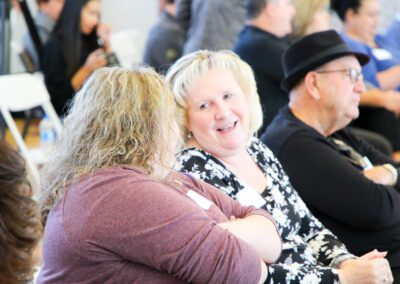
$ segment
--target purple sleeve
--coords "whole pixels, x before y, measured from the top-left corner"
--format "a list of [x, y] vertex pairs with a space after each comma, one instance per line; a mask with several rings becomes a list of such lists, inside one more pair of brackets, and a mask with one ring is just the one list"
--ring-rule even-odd
[[[260, 276], [260, 258], [257, 252], [246, 243], [216, 224], [223, 214], [214, 204], [208, 210], [204, 210], [183, 193], [168, 186], [155, 181], [133, 181], [126, 178], [107, 184], [101, 184], [108, 189], [100, 198], [108, 201], [90, 204], [91, 208], [87, 225], [81, 233], [87, 242], [74, 244], [77, 250], [82, 249], [93, 253], [89, 256], [95, 260], [104, 256], [96, 252], [96, 246], [113, 252], [124, 259], [163, 271], [186, 282], [197, 283], [258, 283]], [[244, 215], [258, 211], [249, 209], [242, 209], [234, 204], [229, 204], [224, 210], [234, 213], [239, 213]], [[216, 201], [221, 202], [219, 196]]]
[[238, 218], [243, 218], [247, 216], [254, 215], [261, 215], [269, 219], [275, 224], [275, 223], [271, 215], [265, 210], [261, 209], [257, 209], [253, 207], [242, 206], [239, 202], [233, 199], [229, 196], [213, 186], [203, 181], [197, 180], [190, 176], [191, 183], [195, 190], [207, 197], [214, 202], [227, 217], [234, 216]]

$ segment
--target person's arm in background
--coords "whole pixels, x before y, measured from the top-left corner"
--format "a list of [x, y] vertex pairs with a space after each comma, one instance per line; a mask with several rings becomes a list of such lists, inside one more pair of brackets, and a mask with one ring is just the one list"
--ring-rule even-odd
[[95, 70], [106, 65], [107, 64], [106, 55], [103, 49], [101, 48], [100, 48], [90, 53], [85, 62], [84, 65], [79, 68], [72, 77], [70, 82], [73, 89], [76, 91], [81, 87], [83, 83], [90, 74]]
[[361, 94], [361, 98], [360, 105], [364, 106], [375, 107], [381, 107], [385, 109], [398, 115], [400, 114], [400, 93], [392, 90], [386, 91], [381, 90], [376, 88], [373, 88]]
[[[369, 230], [386, 228], [400, 221], [400, 194], [391, 187], [378, 184], [365, 177], [362, 171], [358, 169], [349, 162], [321, 136], [321, 138], [307, 130], [298, 132], [289, 138], [278, 153], [275, 153], [290, 177], [292, 183], [302, 198], [306, 203], [330, 217], [356, 228]], [[353, 206], [356, 199], [357, 207]], [[359, 210], [360, 207], [369, 210]]]
[[[376, 183], [384, 185], [393, 186], [400, 192], [400, 182], [398, 178], [400, 171], [400, 164], [392, 159], [392, 158], [382, 153], [376, 149], [370, 144], [366, 141], [358, 137], [349, 129], [345, 129], [338, 132], [336, 135], [355, 149], [363, 156], [367, 157], [374, 166], [370, 169], [364, 170], [363, 172], [364, 176]], [[389, 164], [393, 166], [393, 167], [396, 172], [392, 173], [385, 164]]]
[[376, 76], [382, 89], [387, 90], [392, 90], [396, 89], [400, 87], [400, 65], [396, 65], [384, 71], [382, 71], [378, 72]]

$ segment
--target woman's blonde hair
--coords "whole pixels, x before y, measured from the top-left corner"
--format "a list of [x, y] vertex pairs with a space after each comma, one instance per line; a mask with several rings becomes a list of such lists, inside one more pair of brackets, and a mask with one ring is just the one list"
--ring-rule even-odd
[[44, 191], [40, 199], [42, 210], [42, 220], [44, 224], [49, 210], [63, 197], [65, 188], [80, 177], [101, 168], [122, 165], [130, 165], [140, 168], [150, 175], [162, 179], [173, 167], [175, 151], [179, 151], [180, 139], [174, 118], [175, 106], [174, 100], [168, 86], [160, 75], [150, 68], [140, 67], [130, 70], [115, 67], [111, 68], [102, 68], [94, 72], [75, 96], [70, 110], [65, 119], [63, 132], [51, 154], [51, 159], [44, 165], [43, 184]]
[[263, 117], [255, 80], [252, 70], [248, 64], [243, 61], [235, 54], [230, 50], [214, 51], [202, 50], [187, 55], [179, 59], [176, 63], [171, 66], [166, 75], [167, 82], [170, 84], [177, 106], [176, 115], [178, 124], [186, 141], [190, 133], [187, 127], [187, 105], [185, 101], [187, 90], [200, 76], [215, 68], [219, 68], [227, 70], [232, 73], [246, 97], [248, 104], [250, 116], [249, 136], [248, 141], [256, 133], [261, 126]]
[[298, 38], [308, 34], [308, 30], [311, 23], [317, 11], [329, 5], [329, 0], [293, 0], [292, 2], [295, 8], [296, 12], [295, 16], [293, 17], [292, 24], [292, 32], [291, 36], [294, 38]]

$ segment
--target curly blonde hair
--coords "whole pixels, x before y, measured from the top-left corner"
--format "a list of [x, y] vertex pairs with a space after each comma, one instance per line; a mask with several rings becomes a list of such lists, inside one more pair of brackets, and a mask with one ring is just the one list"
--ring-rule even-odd
[[170, 84], [177, 106], [176, 116], [177, 122], [184, 137], [187, 141], [190, 132], [187, 128], [187, 105], [185, 101], [187, 90], [199, 77], [214, 68], [222, 68], [232, 73], [246, 97], [248, 104], [250, 116], [250, 125], [248, 141], [253, 137], [261, 126], [263, 117], [262, 110], [259, 100], [255, 79], [251, 67], [239, 58], [236, 54], [228, 50], [215, 51], [201, 50], [182, 57], [176, 63], [171, 66], [166, 75], [167, 82]]
[[0, 268], [0, 283], [27, 283], [32, 280], [34, 269], [34, 265], [33, 252], [41, 236], [41, 227], [36, 202], [31, 198], [32, 190], [29, 182], [26, 176], [25, 162], [17, 152], [4, 142], [0, 140], [0, 249], [1, 253]]
[[80, 91], [75, 95], [71, 108], [65, 119], [63, 132], [51, 154], [51, 159], [45, 164], [43, 172], [43, 191], [40, 201], [42, 209], [42, 220], [45, 224], [49, 210], [63, 197], [65, 188], [82, 176], [101, 168], [122, 165], [131, 165], [142, 169], [148, 174], [162, 180], [169, 173], [174, 166], [175, 158], [175, 151], [179, 151], [182, 144], [174, 118], [175, 105], [173, 97], [164, 79], [152, 69], [144, 67], [138, 67], [132, 70], [114, 67], [97, 69], [87, 80]]

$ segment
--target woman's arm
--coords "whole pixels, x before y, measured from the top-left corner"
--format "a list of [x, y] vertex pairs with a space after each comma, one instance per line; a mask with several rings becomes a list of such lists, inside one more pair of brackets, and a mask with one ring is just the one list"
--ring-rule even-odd
[[237, 219], [217, 224], [221, 227], [228, 230], [237, 237], [245, 241], [253, 247], [260, 255], [263, 260], [267, 263], [273, 263], [278, 259], [281, 253], [281, 241], [274, 224], [271, 220], [260, 215], [251, 215], [242, 219]]
[[392, 90], [397, 89], [400, 85], [400, 65], [397, 65], [393, 67], [381, 72], [377, 73], [377, 78], [382, 89], [387, 90]]
[[76, 91], [81, 87], [83, 83], [90, 74], [95, 70], [106, 65], [108, 63], [107, 62], [104, 50], [100, 48], [90, 53], [83, 66], [81, 66], [71, 79], [71, 84], [74, 90]]

